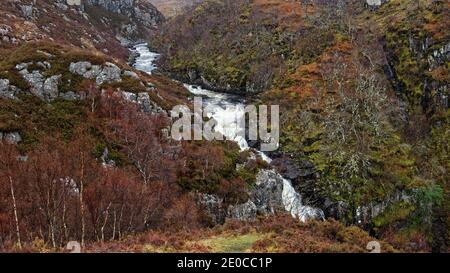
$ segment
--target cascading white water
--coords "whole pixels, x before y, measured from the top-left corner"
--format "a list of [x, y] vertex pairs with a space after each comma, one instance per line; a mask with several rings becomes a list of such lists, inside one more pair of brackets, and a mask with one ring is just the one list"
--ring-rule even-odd
[[[213, 118], [218, 123], [214, 128], [229, 140], [235, 141], [243, 151], [249, 149], [248, 143], [239, 130], [246, 130], [237, 125], [238, 118], [245, 115], [244, 108], [245, 105], [243, 100], [237, 96], [229, 94], [215, 92], [196, 86], [185, 84], [185, 87], [193, 94], [202, 97], [204, 106], [209, 108], [208, 117]], [[293, 187], [291, 181], [283, 178], [283, 185], [282, 200], [286, 211], [290, 212], [292, 216], [304, 221], [311, 219], [324, 218], [323, 212], [319, 209], [303, 205], [301, 196]], [[138, 54], [134, 66], [137, 69], [150, 74], [157, 68], [155, 62], [159, 56], [159, 54], [151, 52], [146, 44], [139, 44], [132, 49]], [[258, 151], [262, 159], [269, 163], [272, 161], [265, 153]]]
[[150, 74], [158, 67], [155, 64], [155, 62], [159, 57], [161, 55], [150, 51], [147, 44], [145, 43], [143, 44], [139, 44], [135, 46], [132, 50], [138, 55], [136, 59], [134, 61], [134, 68], [147, 73]]

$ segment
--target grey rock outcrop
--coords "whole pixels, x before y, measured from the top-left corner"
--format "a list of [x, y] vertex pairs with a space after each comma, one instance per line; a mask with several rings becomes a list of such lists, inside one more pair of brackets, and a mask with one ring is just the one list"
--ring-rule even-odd
[[228, 206], [227, 217], [229, 218], [243, 220], [251, 220], [256, 218], [257, 214], [257, 208], [255, 204], [250, 200], [246, 202], [246, 203], [233, 206], [233, 205]]
[[71, 63], [69, 66], [69, 71], [74, 74], [76, 74], [82, 76], [87, 79], [95, 79], [98, 77], [102, 70], [101, 66], [97, 65], [93, 65], [89, 62], [85, 61], [79, 61], [81, 62]]
[[138, 74], [132, 71], [126, 70], [123, 72], [123, 76], [128, 77], [130, 77], [136, 79], [140, 79], [138, 75], [136, 75]]
[[82, 8], [89, 6], [99, 7], [109, 12], [119, 14], [126, 17], [130, 20], [120, 25], [116, 31], [118, 32], [117, 36], [119, 41], [123, 44], [131, 44], [131, 41], [136, 41], [140, 40], [153, 31], [165, 20], [163, 15], [148, 1], [144, 0], [86, 0], [82, 2]]
[[147, 27], [155, 27], [164, 21], [164, 17], [149, 1], [141, 0], [84, 0], [85, 5], [93, 6], [97, 6], [101, 7], [110, 12], [111, 12], [127, 16], [134, 19], [143, 25]]
[[124, 99], [130, 102], [138, 104], [141, 110], [142, 111], [146, 113], [164, 113], [165, 111], [161, 107], [151, 100], [150, 95], [147, 93], [143, 92], [139, 93], [135, 93], [124, 91], [122, 91], [122, 95]]
[[262, 170], [257, 174], [256, 179], [255, 187], [251, 194], [251, 199], [255, 204], [257, 208], [258, 213], [265, 215], [268, 214], [273, 214], [278, 211], [284, 211], [284, 207], [282, 199], [283, 191], [283, 184], [282, 177], [274, 171]]
[[390, 0], [365, 0], [366, 5], [371, 8], [374, 9], [372, 8], [377, 8], [389, 1]]
[[97, 65], [93, 65], [89, 62], [85, 61], [78, 62], [69, 64], [69, 71], [74, 74], [80, 75], [87, 79], [95, 79], [98, 86], [104, 83], [120, 82], [122, 79], [121, 75], [122, 71], [118, 66], [110, 62], [106, 62], [103, 66]]
[[20, 7], [23, 17], [27, 19], [28, 20], [32, 19], [33, 17], [33, 5], [20, 5]]
[[12, 144], [16, 144], [22, 141], [22, 137], [21, 136], [18, 132], [14, 132], [6, 133], [0, 132], [0, 141], [5, 141], [8, 143]]
[[21, 91], [20, 89], [12, 85], [10, 85], [10, 83], [8, 79], [0, 79], [0, 98], [9, 99], [17, 99], [17, 97], [16, 97]]
[[48, 78], [44, 81], [43, 90], [43, 96], [44, 100], [49, 101], [51, 101], [55, 99], [59, 96], [58, 85], [62, 76], [63, 75], [55, 75]]
[[203, 209], [205, 213], [211, 220], [211, 224], [215, 225], [224, 223], [226, 218], [226, 212], [223, 207], [223, 200], [217, 196], [216, 195], [206, 194], [198, 194], [197, 198], [197, 202]]
[[100, 85], [104, 83], [119, 82], [122, 80], [121, 75], [121, 70], [119, 67], [112, 63], [107, 62], [103, 67], [103, 68], [99, 74], [96, 79], [96, 84]]
[[47, 78], [38, 70], [34, 70], [31, 72], [28, 71], [28, 67], [31, 63], [23, 63], [16, 65], [16, 68], [22, 76], [27, 82], [30, 86], [30, 92], [40, 98], [46, 101], [51, 101], [57, 98], [59, 95], [58, 85], [62, 75], [54, 75]]
[[65, 100], [71, 101], [75, 101], [83, 99], [83, 96], [80, 95], [71, 91], [64, 93], [60, 93], [59, 96], [60, 97]]
[[246, 203], [229, 205], [225, 207], [223, 200], [214, 195], [208, 195], [202, 194], [199, 203], [206, 208], [204, 212], [216, 221], [217, 215], [221, 216], [225, 215], [224, 219], [250, 220], [254, 219], [259, 215], [271, 215], [279, 213], [290, 213], [294, 217], [302, 221], [314, 220], [320, 220], [325, 218], [322, 210], [308, 206], [302, 204], [301, 196], [295, 191], [290, 182], [273, 170], [263, 170], [257, 174], [255, 186], [248, 192], [249, 198]]

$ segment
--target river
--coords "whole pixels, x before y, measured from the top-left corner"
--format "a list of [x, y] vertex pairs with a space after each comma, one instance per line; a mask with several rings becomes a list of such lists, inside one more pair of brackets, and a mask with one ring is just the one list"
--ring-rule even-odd
[[[245, 101], [236, 95], [215, 92], [193, 85], [183, 84], [192, 94], [203, 98], [203, 106], [210, 109], [208, 116], [216, 120], [217, 124], [215, 129], [227, 138], [236, 142], [242, 150], [250, 149], [246, 139], [240, 136], [237, 130], [241, 130], [236, 122], [237, 117], [244, 115], [243, 109], [245, 105]], [[301, 196], [294, 188], [290, 180], [282, 178], [283, 186], [282, 200], [285, 208], [292, 216], [304, 221], [308, 219], [320, 218], [324, 218], [323, 212], [319, 209], [303, 205]], [[154, 62], [158, 59], [159, 54], [150, 51], [147, 44], [138, 44], [132, 50], [137, 55], [134, 64], [135, 68], [149, 74], [151, 74], [157, 67]], [[258, 151], [262, 159], [269, 163], [272, 161], [265, 153]]]

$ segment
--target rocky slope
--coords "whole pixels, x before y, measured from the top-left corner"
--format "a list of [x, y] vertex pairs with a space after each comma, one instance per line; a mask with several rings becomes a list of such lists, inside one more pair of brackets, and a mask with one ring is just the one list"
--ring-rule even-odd
[[0, 3], [2, 14], [0, 21], [0, 47], [15, 47], [28, 41], [51, 41], [62, 44], [78, 46], [83, 48], [100, 50], [104, 53], [123, 57], [127, 53], [122, 45], [129, 45], [130, 41], [142, 40], [149, 36], [164, 19], [162, 15], [156, 8], [146, 1], [70, 1], [65, 0], [51, 1], [17, 1], [7, 0]]

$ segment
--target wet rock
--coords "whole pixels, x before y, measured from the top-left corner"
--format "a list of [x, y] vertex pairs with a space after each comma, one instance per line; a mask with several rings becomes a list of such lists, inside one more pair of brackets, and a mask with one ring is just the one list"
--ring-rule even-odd
[[266, 215], [267, 214], [273, 214], [277, 212], [289, 212], [292, 216], [301, 220], [302, 221], [307, 221], [313, 219], [324, 219], [324, 214], [322, 210], [310, 206], [304, 205], [301, 195], [296, 191], [289, 180], [285, 179], [279, 174], [273, 170], [260, 170], [256, 178], [256, 185], [251, 194], [251, 199], [257, 207], [258, 213]]
[[315, 169], [314, 164], [310, 162], [305, 160], [298, 163], [292, 159], [285, 155], [282, 156], [282, 157], [274, 159], [270, 164], [275, 167], [278, 172], [284, 177], [291, 180], [295, 180], [301, 178], [309, 178], [315, 174]]
[[429, 68], [430, 71], [437, 67], [446, 63], [450, 58], [450, 43], [448, 43], [435, 50], [428, 56], [428, 60]]
[[251, 200], [253, 201], [257, 208], [258, 213], [264, 215], [273, 214], [278, 211], [284, 211], [284, 207], [282, 199], [283, 189], [283, 184], [282, 177], [273, 171], [265, 170], [261, 170], [256, 177], [255, 189], [251, 191]]

